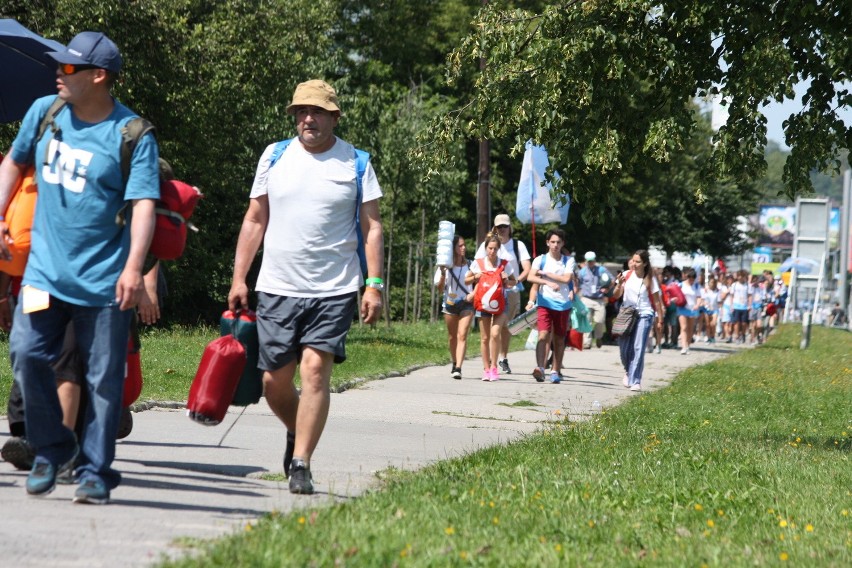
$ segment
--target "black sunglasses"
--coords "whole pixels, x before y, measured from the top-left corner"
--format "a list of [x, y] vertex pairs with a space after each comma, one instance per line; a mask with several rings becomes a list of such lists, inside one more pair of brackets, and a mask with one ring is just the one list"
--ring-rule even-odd
[[83, 64], [75, 64], [59, 63], [58, 67], [62, 74], [67, 75], [72, 75], [78, 72], [86, 70], [97, 69], [98, 67], [93, 65]]

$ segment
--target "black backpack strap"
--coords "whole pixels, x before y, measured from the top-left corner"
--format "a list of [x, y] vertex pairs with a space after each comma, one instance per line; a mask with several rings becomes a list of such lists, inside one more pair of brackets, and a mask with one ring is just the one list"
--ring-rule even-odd
[[136, 117], [125, 124], [121, 131], [122, 136], [121, 155], [121, 165], [123, 181], [126, 184], [129, 178], [130, 169], [132, 156], [139, 142], [144, 135], [155, 130], [153, 124], [144, 118]]
[[[122, 140], [120, 151], [120, 159], [122, 175], [122, 179], [125, 187], [128, 181], [131, 165], [132, 156], [139, 142], [144, 135], [155, 130], [154, 124], [143, 118], [137, 117], [127, 122], [121, 129]], [[116, 215], [116, 224], [123, 227], [126, 223], [126, 213], [129, 203], [125, 203]]]
[[[61, 129], [56, 125], [55, 118], [61, 110], [67, 104], [64, 100], [57, 96], [43, 117], [40, 123], [35, 140], [36, 145], [49, 127], [52, 133], [52, 137], [61, 140]], [[45, 149], [44, 165], [49, 165], [49, 151], [50, 145], [48, 144]], [[35, 159], [32, 160], [35, 164]]]

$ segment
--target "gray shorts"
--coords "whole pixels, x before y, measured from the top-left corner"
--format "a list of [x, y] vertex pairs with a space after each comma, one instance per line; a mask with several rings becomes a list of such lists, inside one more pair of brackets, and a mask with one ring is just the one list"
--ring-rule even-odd
[[258, 292], [257, 320], [260, 349], [258, 367], [263, 370], [272, 371], [282, 368], [294, 360], [300, 360], [302, 348], [307, 347], [334, 354], [334, 363], [346, 361], [345, 340], [356, 313], [357, 293], [321, 298], [298, 298]]

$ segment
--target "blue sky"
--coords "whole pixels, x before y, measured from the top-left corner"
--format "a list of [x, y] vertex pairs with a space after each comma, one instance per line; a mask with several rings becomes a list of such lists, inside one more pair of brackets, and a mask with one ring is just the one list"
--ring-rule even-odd
[[[785, 149], [782, 122], [788, 118], [790, 114], [802, 110], [801, 97], [807, 90], [810, 81], [797, 84], [795, 90], [797, 97], [795, 101], [791, 100], [783, 103], [773, 103], [765, 108], [763, 110], [768, 122], [767, 125], [767, 138], [777, 142]], [[852, 125], [852, 109], [847, 108], [840, 112], [841, 118], [847, 126]]]

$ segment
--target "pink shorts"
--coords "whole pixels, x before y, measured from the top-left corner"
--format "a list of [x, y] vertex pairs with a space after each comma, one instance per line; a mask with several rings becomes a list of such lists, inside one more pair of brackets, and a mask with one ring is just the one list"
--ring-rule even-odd
[[546, 331], [551, 331], [557, 336], [566, 336], [568, 331], [568, 324], [570, 311], [558, 311], [543, 307], [538, 307], [537, 311], [538, 319], [537, 328], [539, 332]]

